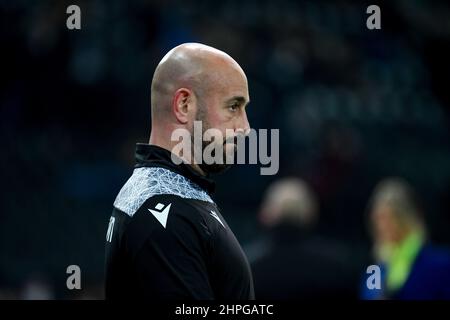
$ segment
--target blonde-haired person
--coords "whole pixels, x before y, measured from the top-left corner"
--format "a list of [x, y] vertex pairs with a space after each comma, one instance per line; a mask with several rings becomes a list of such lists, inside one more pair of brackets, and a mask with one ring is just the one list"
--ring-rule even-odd
[[426, 226], [423, 217], [423, 212], [413, 189], [409, 183], [401, 178], [394, 177], [382, 180], [375, 188], [370, 203], [369, 219], [371, 235], [373, 240], [373, 255], [376, 262], [381, 268], [382, 281], [380, 289], [370, 289], [363, 285], [362, 298], [367, 299], [450, 299], [450, 255], [446, 252], [436, 248], [428, 242]]
[[353, 266], [351, 252], [346, 246], [333, 239], [328, 239], [321, 236], [316, 232], [316, 227], [319, 220], [319, 205], [317, 197], [311, 187], [304, 181], [295, 177], [287, 177], [274, 181], [266, 191], [258, 218], [260, 222], [265, 228], [266, 233], [264, 237], [247, 248], [252, 267], [255, 286], [255, 295], [257, 299], [270, 300], [301, 299], [353, 299], [357, 297], [358, 271]]

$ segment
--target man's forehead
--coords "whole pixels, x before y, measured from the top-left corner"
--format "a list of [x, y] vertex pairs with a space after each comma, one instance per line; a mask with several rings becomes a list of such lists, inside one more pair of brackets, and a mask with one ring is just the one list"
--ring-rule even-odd
[[236, 81], [226, 81], [222, 83], [222, 90], [221, 90], [224, 95], [224, 98], [228, 100], [232, 100], [240, 102], [248, 102], [249, 98], [249, 93], [247, 83], [246, 81], [238, 80]]
[[231, 97], [226, 99], [227, 104], [228, 103], [237, 102], [241, 104], [247, 104], [249, 101], [249, 97], [246, 95], [235, 95]]
[[248, 97], [248, 86], [246, 77], [241, 74], [235, 70], [228, 72], [221, 72], [221, 70], [216, 70], [216, 72], [213, 72], [207, 75], [209, 85], [211, 85], [219, 92], [230, 98], [234, 96], [239, 96]]

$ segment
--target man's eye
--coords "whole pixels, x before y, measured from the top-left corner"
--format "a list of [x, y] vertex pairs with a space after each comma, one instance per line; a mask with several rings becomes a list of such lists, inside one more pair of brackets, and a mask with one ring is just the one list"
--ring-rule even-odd
[[239, 104], [236, 103], [234, 104], [230, 106], [229, 105], [229, 110], [233, 112], [234, 112], [239, 109]]

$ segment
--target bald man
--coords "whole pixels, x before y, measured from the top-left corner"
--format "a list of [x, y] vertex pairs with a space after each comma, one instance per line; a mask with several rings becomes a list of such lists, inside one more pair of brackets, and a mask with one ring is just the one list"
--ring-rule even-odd
[[[174, 152], [175, 147], [180, 141], [172, 141], [173, 131], [180, 129], [194, 135], [194, 121], [201, 121], [203, 132], [213, 127], [225, 136], [226, 130], [232, 130], [235, 136], [250, 131], [245, 108], [249, 101], [247, 78], [238, 63], [225, 53], [209, 46], [193, 43], [187, 43], [176, 47], [167, 53], [156, 68], [151, 85], [151, 104], [152, 128], [149, 144], [136, 144], [136, 165], [132, 175], [120, 191], [115, 201], [106, 236], [106, 272], [105, 293], [107, 298], [196, 299], [254, 299], [254, 293], [252, 276], [248, 262], [237, 240], [211, 197], [215, 185], [208, 175], [225, 170], [228, 166], [225, 161], [207, 164], [201, 161], [196, 162], [184, 152]], [[235, 140], [225, 139], [213, 142], [223, 147], [223, 156], [236, 150]], [[198, 147], [203, 151], [207, 144], [191, 145], [186, 142], [193, 154]]]

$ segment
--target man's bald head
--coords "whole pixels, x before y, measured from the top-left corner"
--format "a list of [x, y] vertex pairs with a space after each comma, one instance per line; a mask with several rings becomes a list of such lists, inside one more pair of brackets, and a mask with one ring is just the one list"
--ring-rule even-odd
[[[167, 53], [158, 65], [153, 76], [151, 92], [152, 122], [151, 144], [155, 144], [172, 151], [177, 143], [171, 140], [172, 134], [178, 129], [184, 129], [188, 131], [192, 140], [194, 136], [194, 123], [199, 120], [202, 125], [202, 134], [208, 130], [214, 128], [224, 136], [231, 130], [236, 134], [248, 132], [250, 130], [245, 108], [249, 101], [249, 97], [247, 79], [242, 69], [236, 61], [227, 54], [217, 49], [199, 43], [187, 43], [176, 47]], [[224, 146], [225, 151], [235, 149], [237, 145], [224, 140], [216, 139], [213, 144]], [[203, 163], [198, 166], [205, 172], [221, 171], [225, 166], [204, 165]], [[203, 146], [195, 146], [196, 150], [204, 150], [209, 142], [202, 140]]]
[[153, 76], [151, 90], [151, 97], [152, 117], [157, 118], [161, 115], [166, 117], [167, 113], [171, 111], [171, 107], [176, 90], [183, 87], [192, 90], [197, 97], [201, 99], [208, 91], [213, 90], [215, 86], [222, 85], [226, 85], [227, 78], [225, 74], [233, 71], [239, 73], [245, 78], [245, 74], [239, 65], [234, 59], [224, 52], [209, 46], [197, 43], [186, 43], [178, 46], [169, 51], [163, 58], [158, 65]]

